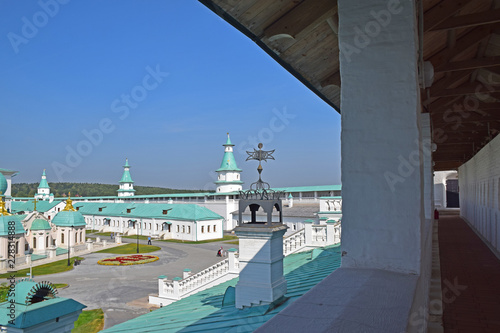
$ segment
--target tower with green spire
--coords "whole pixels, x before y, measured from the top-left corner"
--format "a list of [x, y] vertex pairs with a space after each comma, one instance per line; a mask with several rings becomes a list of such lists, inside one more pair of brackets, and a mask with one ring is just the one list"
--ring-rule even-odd
[[224, 193], [242, 190], [242, 186], [243, 182], [241, 181], [240, 174], [242, 170], [238, 168], [233, 154], [233, 149], [234, 145], [230, 139], [229, 133], [227, 133], [227, 142], [223, 146], [225, 147], [224, 151], [224, 155], [221, 164], [220, 168], [216, 170], [218, 177], [215, 183], [217, 187], [216, 190], [217, 193]]
[[35, 199], [42, 200], [49, 200], [50, 198], [50, 188], [47, 181], [46, 176], [45, 169], [44, 169], [42, 174], [40, 183], [37, 189], [37, 193], [35, 195]]
[[133, 184], [134, 182], [131, 177], [130, 172], [130, 167], [127, 158], [124, 167], [123, 165], [124, 171], [122, 177], [119, 183], [120, 183], [119, 188], [117, 191], [119, 197], [123, 197], [132, 196], [135, 194], [135, 190], [133, 188]]

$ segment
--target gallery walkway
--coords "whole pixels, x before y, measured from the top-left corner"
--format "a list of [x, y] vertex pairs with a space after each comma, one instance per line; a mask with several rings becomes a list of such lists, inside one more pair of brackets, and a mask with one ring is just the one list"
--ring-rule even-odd
[[439, 220], [439, 240], [443, 303], [443, 318], [444, 332], [475, 332], [500, 332], [500, 261], [459, 215], [442, 215]]

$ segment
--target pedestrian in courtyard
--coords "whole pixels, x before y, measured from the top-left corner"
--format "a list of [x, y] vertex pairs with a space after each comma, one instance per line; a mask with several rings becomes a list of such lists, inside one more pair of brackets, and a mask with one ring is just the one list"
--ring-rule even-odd
[[151, 237], [149, 235], [148, 237], [148, 245], [152, 245], [151, 241]]

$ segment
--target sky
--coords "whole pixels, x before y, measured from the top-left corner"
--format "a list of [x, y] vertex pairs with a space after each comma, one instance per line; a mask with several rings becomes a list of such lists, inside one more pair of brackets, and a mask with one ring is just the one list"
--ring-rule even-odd
[[247, 186], [258, 178], [256, 161], [246, 161], [246, 150], [252, 150], [261, 141], [265, 150], [275, 149], [275, 160], [264, 163], [263, 179], [275, 187], [340, 184], [340, 115], [285, 70], [247, 37], [195, 0], [109, 0], [105, 1], [51, 0], [30, 1], [0, 0], [0, 137], [1, 147], [0, 168], [20, 171], [13, 183], [38, 182], [44, 168], [49, 182], [80, 182], [118, 184], [126, 157], [130, 161], [132, 177], [136, 185], [191, 189], [214, 189], [215, 171], [220, 165], [228, 131], [233, 142], [237, 164], [243, 171], [241, 178]]

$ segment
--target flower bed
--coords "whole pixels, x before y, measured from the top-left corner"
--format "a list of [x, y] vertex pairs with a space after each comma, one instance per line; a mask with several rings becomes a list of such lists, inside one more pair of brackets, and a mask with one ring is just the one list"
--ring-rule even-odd
[[132, 265], [143, 264], [153, 262], [159, 260], [158, 256], [148, 255], [144, 255], [139, 254], [135, 255], [121, 256], [112, 257], [104, 259], [98, 261], [98, 264], [103, 265]]

